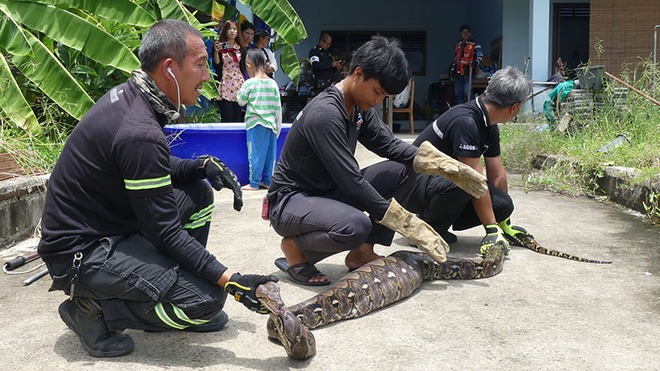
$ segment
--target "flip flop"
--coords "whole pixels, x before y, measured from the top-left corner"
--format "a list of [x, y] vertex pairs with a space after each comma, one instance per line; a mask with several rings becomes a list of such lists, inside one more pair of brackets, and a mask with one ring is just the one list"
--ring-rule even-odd
[[288, 274], [295, 283], [308, 286], [323, 286], [331, 284], [330, 280], [315, 282], [308, 282], [312, 277], [326, 276], [318, 270], [314, 265], [307, 262], [302, 263], [291, 266], [288, 265], [286, 258], [279, 258], [275, 260], [275, 265], [282, 271]]

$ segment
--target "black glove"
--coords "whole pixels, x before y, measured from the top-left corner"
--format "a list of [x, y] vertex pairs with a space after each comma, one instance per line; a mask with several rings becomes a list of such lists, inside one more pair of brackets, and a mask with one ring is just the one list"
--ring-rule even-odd
[[472, 64], [473, 69], [477, 69], [480, 63], [478, 60], [474, 60], [473, 59]]
[[242, 191], [237, 177], [233, 171], [229, 167], [216, 157], [205, 155], [198, 158], [200, 166], [204, 171], [212, 186], [216, 190], [222, 190], [223, 186], [232, 190], [234, 194], [234, 200], [233, 207], [236, 211], [240, 211], [243, 205], [242, 196]]
[[224, 287], [225, 291], [229, 294], [233, 296], [236, 301], [241, 302], [244, 306], [253, 311], [263, 314], [268, 314], [269, 312], [267, 308], [260, 302], [256, 296], [256, 288], [260, 285], [270, 281], [274, 282], [278, 282], [279, 279], [275, 276], [271, 275], [266, 276], [249, 274], [250, 275], [242, 275], [239, 273], [234, 273]]

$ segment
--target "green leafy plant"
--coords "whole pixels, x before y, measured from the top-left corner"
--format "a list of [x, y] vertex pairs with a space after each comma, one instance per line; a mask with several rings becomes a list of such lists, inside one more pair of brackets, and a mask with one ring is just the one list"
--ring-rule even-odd
[[[538, 123], [529, 123], [525, 124], [509, 123], [501, 126], [502, 158], [508, 170], [522, 172], [526, 189], [541, 188], [563, 193], [596, 195], [597, 190], [597, 181], [606, 166], [615, 165], [637, 169], [637, 176], [630, 181], [633, 184], [660, 177], [660, 108], [647, 99], [615, 82], [607, 81], [604, 86], [604, 92], [597, 94], [597, 103], [592, 111], [581, 116], [579, 127], [564, 133], [537, 130]], [[625, 81], [646, 92], [652, 91], [652, 75], [658, 68], [644, 58], [633, 70], [623, 70], [620, 74]], [[538, 171], [533, 165], [539, 157], [552, 155], [562, 159], [561, 163]], [[598, 150], [616, 138], [620, 134], [623, 134], [631, 140], [606, 151]], [[657, 197], [647, 201], [649, 215], [657, 212]], [[654, 210], [650, 205], [656, 205]]]
[[[214, 0], [125, 0], [103, 1], [67, 0], [0, 0], [0, 82], [4, 88], [0, 90], [0, 109], [4, 116], [4, 121], [36, 135], [42, 128], [44, 118], [39, 115], [39, 96], [46, 96], [75, 120], [79, 120], [91, 106], [96, 98], [110, 86], [127, 79], [131, 71], [140, 66], [136, 53], [141, 34], [157, 20], [165, 18], [182, 19], [206, 33], [206, 25], [199, 24], [187, 6], [210, 14]], [[255, 14], [266, 21], [290, 48], [308, 35], [300, 19], [287, 0], [240, 0], [245, 4], [251, 6]], [[210, 99], [217, 95], [213, 84], [204, 86], [204, 94]], [[236, 10], [225, 0], [217, 0], [228, 9], [227, 14], [235, 14]], [[290, 72], [296, 77], [295, 68]]]
[[220, 121], [219, 113], [217, 107], [209, 106], [202, 109], [198, 109], [189, 114], [186, 114], [186, 119], [184, 120], [188, 123], [216, 123]]
[[656, 192], [648, 193], [647, 200], [643, 202], [643, 206], [646, 212], [646, 216], [650, 219], [653, 224], [660, 224], [660, 193]]

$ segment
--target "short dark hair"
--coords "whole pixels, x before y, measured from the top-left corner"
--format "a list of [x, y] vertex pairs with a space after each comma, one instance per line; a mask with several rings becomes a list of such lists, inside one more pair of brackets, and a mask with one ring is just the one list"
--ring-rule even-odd
[[240, 24], [240, 31], [242, 32], [247, 30], [248, 29], [252, 29], [254, 32], [255, 28], [254, 25], [249, 21], [245, 20]]
[[471, 32], [471, 27], [469, 25], [465, 24], [464, 24], [459, 28], [459, 32], [461, 32], [466, 29]]
[[170, 19], [164, 19], [155, 23], [144, 35], [138, 53], [141, 64], [141, 69], [149, 72], [155, 70], [160, 62], [168, 57], [174, 59], [177, 63], [182, 64], [188, 52], [186, 39], [188, 35], [192, 35], [202, 37], [201, 33], [192, 26], [187, 23], [178, 20]]
[[352, 58], [349, 70], [349, 75], [352, 74], [357, 67], [361, 67], [364, 73], [365, 79], [375, 78], [378, 79], [381, 86], [388, 94], [397, 94], [404, 90], [410, 79], [410, 74], [407, 60], [397, 41], [393, 39], [387, 39], [381, 36], [374, 36], [371, 40], [361, 46], [354, 54]]
[[256, 48], [252, 48], [247, 50], [246, 59], [252, 63], [257, 71], [264, 71], [266, 67], [266, 58], [264, 52], [260, 49]]
[[328, 37], [332, 37], [331, 36], [328, 32], [322, 32], [320, 35], [319, 39], [319, 43], [321, 41], [325, 41]]

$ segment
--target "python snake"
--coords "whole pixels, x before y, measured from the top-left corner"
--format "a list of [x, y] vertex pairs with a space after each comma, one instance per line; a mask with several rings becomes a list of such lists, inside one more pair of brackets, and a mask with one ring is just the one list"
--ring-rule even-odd
[[422, 282], [437, 279], [475, 279], [491, 277], [502, 271], [504, 256], [503, 247], [498, 244], [493, 247], [485, 258], [475, 259], [449, 257], [446, 262], [438, 263], [424, 253], [409, 251], [398, 251], [387, 257], [377, 259], [349, 273], [328, 289], [307, 300], [287, 308], [282, 301], [278, 285], [271, 282], [257, 287], [257, 297], [271, 312], [267, 325], [267, 329], [269, 338], [279, 341], [285, 348], [289, 357], [296, 359], [307, 359], [316, 353], [314, 338], [310, 330], [336, 321], [360, 317], [407, 297], [420, 287]]
[[[310, 330], [341, 320], [357, 318], [410, 296], [425, 281], [440, 279], [477, 279], [495, 276], [502, 271], [505, 252], [502, 244], [495, 244], [482, 259], [456, 258], [448, 257], [447, 262], [439, 263], [423, 253], [404, 250], [395, 252], [387, 257], [380, 258], [368, 263], [346, 275], [331, 287], [307, 300], [287, 308], [281, 298], [278, 284], [270, 282], [257, 288], [257, 295], [260, 300], [271, 312], [267, 325], [267, 329], [269, 338], [279, 341], [285, 348], [290, 358], [297, 359], [306, 359], [316, 354], [315, 339]], [[583, 258], [540, 246], [530, 233], [518, 234], [516, 239], [507, 238], [511, 244], [527, 248], [538, 253], [576, 261], [603, 264], [608, 264], [613, 262]]]
[[530, 233], [522, 233], [513, 238], [507, 235], [505, 235], [508, 241], [513, 245], [524, 247], [541, 254], [559, 257], [575, 261], [599, 264], [611, 264], [613, 261], [593, 260], [595, 259], [584, 258], [576, 256], [555, 250], [548, 249], [540, 245]]

